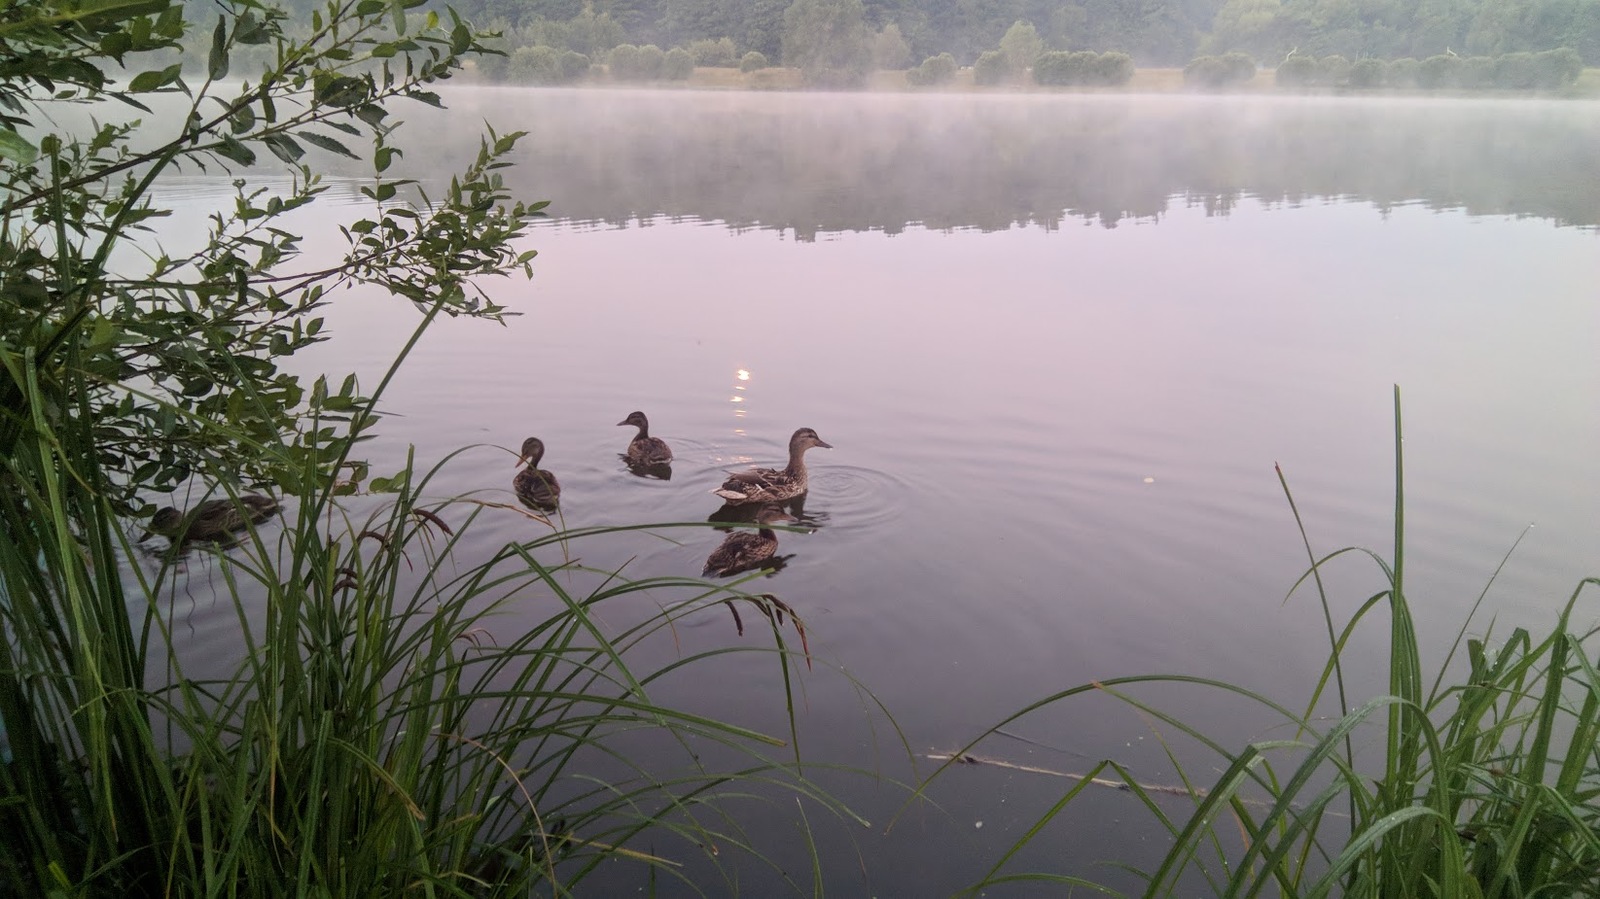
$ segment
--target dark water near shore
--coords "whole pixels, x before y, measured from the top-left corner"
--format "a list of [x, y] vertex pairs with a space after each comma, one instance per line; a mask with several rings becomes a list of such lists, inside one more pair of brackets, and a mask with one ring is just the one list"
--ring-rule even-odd
[[[789, 433], [809, 425], [836, 449], [811, 451], [814, 533], [782, 535], [787, 568], [762, 584], [804, 615], [819, 671], [802, 678], [798, 722], [806, 755], [910, 778], [895, 733], [850, 681], [871, 689], [917, 753], [948, 751], [1031, 700], [1094, 679], [1162, 671], [1226, 678], [1295, 706], [1310, 692], [1327, 650], [1321, 615], [1310, 594], [1283, 601], [1307, 560], [1272, 466], [1281, 463], [1319, 552], [1357, 543], [1388, 553], [1393, 514], [1393, 384], [1405, 400], [1410, 590], [1429, 650], [1442, 651], [1511, 543], [1530, 530], [1486, 601], [1501, 623], [1546, 627], [1581, 576], [1600, 572], [1600, 234], [1600, 103], [1092, 96], [893, 96], [489, 90], [448, 94], [449, 117], [410, 116], [433, 139], [406, 160], [421, 177], [443, 176], [483, 124], [531, 131], [509, 180], [521, 195], [555, 201], [526, 242], [540, 251], [533, 282], [495, 281], [487, 289], [520, 314], [506, 326], [441, 320], [391, 388], [375, 467], [399, 465], [411, 444], [425, 465], [466, 444], [487, 444], [448, 467], [434, 491], [510, 501], [511, 449], [536, 433], [562, 485], [567, 526], [705, 519], [724, 469], [781, 462]], [[880, 834], [901, 793], [846, 778], [872, 829], [809, 818], [838, 895], [943, 895], [977, 878], [1070, 781], [977, 767], [952, 772], [929, 806]], [[1101, 696], [1031, 715], [984, 751], [1015, 762], [1077, 773], [1112, 757], [1152, 784], [1175, 779], [1148, 722]], [[1028, 864], [1086, 876], [1116, 877], [1093, 861], [1147, 861], [1165, 846], [1131, 796], [1107, 791], [1040, 841]], [[784, 730], [783, 688], [770, 661], [751, 657], [688, 672], [655, 696], [773, 733]], [[418, 321], [409, 304], [352, 292], [328, 316], [337, 338], [306, 357], [309, 369], [377, 375]], [[584, 562], [640, 575], [695, 574], [722, 534], [693, 530], [586, 544]], [[184, 617], [199, 667], [232, 665], [232, 609], [215, 599], [194, 564]], [[1268, 719], [1198, 691], [1144, 693], [1237, 742], [1267, 736]], [[670, 482], [632, 478], [617, 461], [631, 431], [613, 424], [640, 408], [678, 456]], [[753, 811], [753, 829], [807, 883], [799, 811], [787, 800]], [[1380, 587], [1376, 571], [1351, 559], [1329, 581], [1344, 614]], [[704, 618], [661, 656], [738, 641], [730, 620]], [[485, 545], [533, 536], [535, 524], [508, 512], [478, 526]], [[226, 181], [183, 183], [183, 208], [207, 211], [226, 194]], [[1357, 635], [1355, 657], [1378, 661], [1387, 643], [1380, 624]], [[772, 872], [746, 866], [743, 894], [771, 895]], [[1351, 686], [1362, 697], [1384, 686], [1375, 669]], [[355, 184], [335, 184], [331, 200], [356, 202]]]

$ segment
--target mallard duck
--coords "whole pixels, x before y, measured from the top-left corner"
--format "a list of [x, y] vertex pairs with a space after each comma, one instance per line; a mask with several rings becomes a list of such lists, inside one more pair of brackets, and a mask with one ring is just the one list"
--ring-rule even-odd
[[630, 442], [624, 455], [625, 460], [629, 466], [637, 468], [646, 468], [668, 464], [673, 460], [672, 451], [665, 441], [659, 438], [650, 436], [648, 420], [642, 411], [634, 411], [617, 426], [634, 426], [638, 428], [638, 433]]
[[813, 429], [803, 427], [794, 432], [789, 443], [789, 462], [783, 470], [757, 468], [731, 475], [714, 493], [731, 503], [780, 502], [805, 493], [808, 487], [808, 478], [803, 459], [805, 451], [812, 447], [833, 448], [818, 436]]
[[530, 437], [523, 443], [517, 464], [526, 466], [515, 475], [513, 482], [514, 493], [524, 504], [542, 511], [552, 509], [559, 503], [560, 487], [556, 478], [551, 472], [536, 468], [546, 450], [543, 443], [538, 437]]
[[766, 526], [782, 522], [793, 522], [797, 519], [783, 511], [777, 504], [769, 503], [762, 508], [755, 521], [761, 526], [754, 534], [746, 529], [729, 535], [724, 541], [708, 558], [701, 576], [727, 576], [761, 566], [774, 555], [778, 544], [777, 534]]
[[257, 494], [240, 494], [237, 499], [221, 498], [202, 502], [187, 514], [174, 507], [163, 507], [154, 514], [139, 542], [144, 541], [155, 535], [165, 536], [175, 544], [203, 542], [227, 543], [233, 541], [238, 533], [275, 515], [279, 508], [279, 502], [269, 497]]

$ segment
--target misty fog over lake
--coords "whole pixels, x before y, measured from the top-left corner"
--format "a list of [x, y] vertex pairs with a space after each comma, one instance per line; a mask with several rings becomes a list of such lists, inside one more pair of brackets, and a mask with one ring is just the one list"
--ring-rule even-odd
[[[489, 294], [519, 314], [506, 325], [441, 320], [399, 374], [369, 454], [378, 470], [398, 468], [412, 445], [422, 466], [472, 444], [431, 489], [511, 504], [512, 450], [536, 434], [562, 484], [561, 519], [567, 526], [706, 520], [726, 470], [782, 463], [790, 433], [807, 425], [834, 447], [812, 450], [803, 532], [780, 535], [787, 566], [751, 589], [774, 592], [804, 618], [817, 671], [802, 674], [795, 714], [805, 756], [912, 780], [895, 727], [916, 754], [951, 751], [1005, 715], [1053, 692], [1096, 679], [1158, 671], [1224, 678], [1294, 706], [1310, 693], [1326, 656], [1326, 627], [1310, 593], [1283, 600], [1308, 562], [1273, 466], [1280, 463], [1319, 555], [1353, 543], [1389, 552], [1393, 517], [1394, 384], [1404, 399], [1410, 593], [1430, 651], [1441, 653], [1508, 549], [1533, 524], [1484, 603], [1499, 625], [1546, 625], [1600, 556], [1600, 102], [1100, 95], [924, 95], [451, 88], [446, 113], [408, 109], [406, 172], [431, 191], [476, 148], [483, 125], [528, 132], [505, 178], [521, 198], [553, 202], [524, 243], [539, 252], [533, 278], [487, 281]], [[874, 825], [809, 822], [840, 895], [943, 896], [978, 878], [1072, 782], [1019, 771], [950, 771], [932, 798], [882, 833], [905, 794], [886, 782], [824, 774]], [[1109, 699], [1090, 697], [1025, 718], [986, 751], [1019, 764], [1079, 773], [1110, 757], [1150, 784], [1176, 778], [1150, 723]], [[1106, 790], [1028, 849], [1018, 866], [1115, 879], [1098, 861], [1148, 862], [1167, 848], [1130, 795]], [[354, 291], [337, 296], [328, 317], [335, 336], [294, 363], [374, 383], [419, 320], [407, 302]], [[656, 699], [772, 732], [785, 726], [783, 687], [770, 660], [736, 656], [656, 686]], [[580, 545], [583, 564], [639, 577], [696, 574], [721, 532], [686, 528], [665, 539], [636, 532]], [[197, 564], [187, 587], [197, 666], [233, 664], [233, 609], [211, 600]], [[1258, 713], [1208, 694], [1168, 689], [1143, 695], [1245, 741], [1269, 736]], [[670, 481], [634, 478], [617, 459], [632, 431], [614, 424], [637, 408], [676, 452]], [[754, 810], [750, 827], [792, 872], [810, 866], [793, 800]], [[341, 245], [333, 220], [363, 200], [356, 172], [333, 186], [305, 244], [307, 269]], [[181, 184], [183, 220], [164, 224], [176, 243], [232, 191], [227, 177], [197, 175]], [[1353, 559], [1329, 573], [1336, 614], [1347, 616], [1379, 587], [1378, 571]], [[706, 618], [652, 649], [665, 659], [737, 642], [732, 622]], [[538, 524], [509, 511], [475, 530], [486, 545], [531, 537]], [[757, 864], [740, 867], [745, 895], [773, 895], [779, 876]], [[1353, 652], [1380, 658], [1388, 634], [1377, 626], [1358, 631]], [[1350, 691], [1365, 698], [1386, 685], [1356, 673]]]

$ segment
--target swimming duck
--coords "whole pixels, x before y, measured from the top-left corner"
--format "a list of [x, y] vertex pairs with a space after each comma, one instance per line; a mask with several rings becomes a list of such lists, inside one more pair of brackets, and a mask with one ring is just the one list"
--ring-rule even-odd
[[727, 576], [759, 567], [774, 555], [778, 544], [776, 533], [766, 526], [776, 523], [798, 521], [776, 504], [769, 503], [761, 509], [755, 521], [762, 527], [753, 533], [745, 529], [729, 535], [724, 541], [708, 558], [701, 576]]
[[237, 499], [221, 498], [205, 501], [186, 514], [175, 507], [163, 507], [156, 512], [139, 541], [144, 541], [155, 535], [165, 536], [175, 544], [203, 542], [232, 543], [238, 533], [275, 515], [279, 508], [279, 503], [270, 497], [249, 493], [239, 495]]
[[646, 417], [642, 411], [634, 411], [624, 420], [618, 423], [618, 426], [634, 426], [638, 428], [638, 433], [630, 442], [624, 457], [629, 466], [644, 468], [668, 464], [673, 460], [673, 453], [664, 440], [648, 435], [649, 424]]
[[536, 468], [546, 450], [543, 443], [538, 437], [530, 437], [523, 443], [518, 461], [518, 465], [526, 465], [515, 476], [513, 482], [514, 493], [525, 504], [542, 512], [552, 509], [559, 503], [560, 487], [556, 478], [551, 472]]
[[812, 447], [833, 448], [823, 441], [813, 429], [803, 427], [794, 432], [789, 443], [789, 463], [783, 470], [757, 468], [731, 475], [720, 488], [712, 492], [731, 503], [780, 502], [805, 493], [808, 487], [808, 476], [803, 460], [804, 451]]

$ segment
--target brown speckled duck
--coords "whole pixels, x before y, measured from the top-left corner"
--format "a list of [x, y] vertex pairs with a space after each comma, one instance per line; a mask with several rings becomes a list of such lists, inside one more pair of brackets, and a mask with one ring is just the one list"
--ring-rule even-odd
[[236, 499], [222, 498], [205, 501], [186, 514], [175, 507], [163, 507], [154, 514], [144, 534], [139, 539], [140, 543], [155, 535], [165, 536], [175, 544], [207, 542], [232, 543], [239, 533], [273, 516], [279, 510], [279, 502], [269, 497], [257, 494], [242, 494]]
[[617, 426], [634, 426], [638, 428], [638, 433], [630, 442], [624, 455], [626, 463], [633, 467], [644, 468], [669, 464], [673, 459], [672, 451], [665, 441], [659, 438], [650, 436], [648, 420], [642, 411], [634, 411]]
[[538, 437], [530, 437], [522, 444], [518, 465], [526, 465], [513, 478], [513, 491], [521, 502], [542, 512], [552, 509], [559, 504], [560, 487], [556, 478], [551, 472], [536, 468], [546, 450], [543, 443]]
[[727, 576], [759, 567], [775, 554], [778, 543], [776, 533], [767, 527], [772, 524], [798, 521], [775, 504], [766, 504], [755, 519], [761, 527], [754, 532], [743, 530], [730, 534], [719, 547], [709, 555], [701, 576]]
[[808, 478], [803, 459], [805, 451], [812, 447], [833, 448], [823, 441], [812, 428], [804, 427], [794, 432], [789, 443], [789, 462], [783, 470], [757, 468], [731, 475], [714, 493], [731, 503], [738, 504], [762, 502], [780, 502], [805, 493], [808, 488]]

